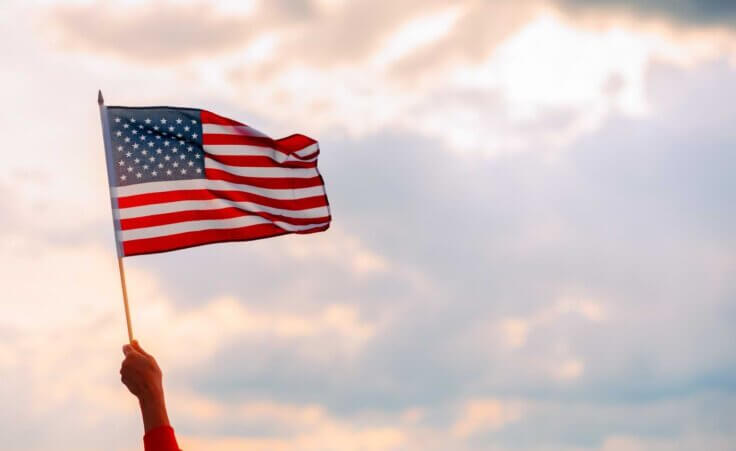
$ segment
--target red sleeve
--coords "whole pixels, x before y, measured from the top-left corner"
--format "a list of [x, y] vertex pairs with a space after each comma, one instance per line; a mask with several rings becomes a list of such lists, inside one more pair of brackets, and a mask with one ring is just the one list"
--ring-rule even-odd
[[180, 451], [174, 434], [174, 430], [169, 426], [160, 426], [150, 430], [144, 436], [144, 447], [145, 451]]

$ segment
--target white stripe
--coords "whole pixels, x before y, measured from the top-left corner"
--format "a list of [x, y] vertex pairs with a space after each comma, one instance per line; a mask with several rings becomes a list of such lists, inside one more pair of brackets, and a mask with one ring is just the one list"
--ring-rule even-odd
[[179, 201], [133, 207], [123, 208], [116, 209], [114, 213], [117, 219], [128, 219], [160, 214], [196, 210], [209, 210], [235, 207], [248, 212], [263, 212], [287, 217], [303, 219], [325, 217], [329, 215], [328, 209], [326, 206], [300, 210], [294, 210], [282, 209], [265, 206], [252, 202], [240, 202], [222, 199]]
[[289, 159], [289, 155], [271, 148], [258, 146], [244, 145], [204, 145], [204, 152], [214, 155], [233, 156], [245, 155], [243, 156], [262, 156], [269, 157], [279, 163], [283, 163]]
[[297, 151], [293, 153], [299, 156], [302, 157], [310, 155], [319, 150], [319, 148], [318, 143], [314, 143], [298, 151]]
[[322, 185], [313, 187], [292, 189], [271, 189], [256, 187], [250, 185], [238, 184], [221, 180], [199, 179], [189, 179], [191, 180], [168, 181], [150, 182], [118, 187], [112, 187], [112, 195], [115, 197], [123, 197], [151, 193], [156, 193], [181, 190], [191, 190], [204, 189], [226, 191], [239, 191], [279, 200], [299, 199], [324, 195], [324, 188]]
[[257, 130], [246, 125], [228, 125], [208, 124], [203, 124], [203, 133], [218, 134], [249, 136], [263, 137], [268, 138], [268, 136]]
[[[170, 235], [181, 233], [205, 230], [213, 230], [232, 229], [262, 224], [267, 224], [272, 222], [257, 216], [246, 216], [228, 219], [192, 221], [166, 225], [122, 231], [118, 232], [121, 241], [160, 237]], [[292, 225], [277, 221], [272, 223], [286, 231], [302, 231], [325, 226], [327, 223], [308, 225]]]
[[218, 169], [234, 175], [247, 177], [270, 178], [307, 178], [316, 177], [318, 174], [316, 168], [302, 168], [258, 167], [242, 167], [225, 165], [210, 158], [205, 158], [205, 168]]
[[[203, 146], [205, 152], [212, 155], [237, 156], [241, 155], [248, 156], [262, 156], [269, 157], [279, 163], [283, 163], [287, 161], [312, 162], [317, 160], [317, 156], [309, 158], [303, 158], [294, 154], [287, 154], [269, 147], [246, 145], [215, 145], [209, 144]], [[302, 156], [309, 156], [314, 153], [317, 149], [307, 147], [309, 151]]]

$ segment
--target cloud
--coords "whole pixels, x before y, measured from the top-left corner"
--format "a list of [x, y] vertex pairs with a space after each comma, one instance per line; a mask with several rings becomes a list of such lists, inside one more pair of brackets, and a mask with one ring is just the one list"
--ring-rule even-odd
[[557, 0], [561, 5], [583, 10], [604, 10], [623, 11], [651, 17], [665, 17], [683, 24], [732, 27], [736, 26], [736, 4], [719, 0], [679, 0], [675, 1], [661, 0], [646, 0], [642, 1], [626, 0]]
[[95, 3], [84, 5], [55, 5], [45, 18], [55, 34], [55, 42], [62, 47], [79, 49], [113, 55], [154, 64], [170, 62], [195, 57], [205, 58], [244, 46], [255, 31], [254, 21], [234, 15], [224, 15], [210, 4], [194, 2], [181, 4], [163, 1], [157, 1], [144, 6], [119, 2]]
[[523, 407], [520, 403], [508, 402], [504, 402], [494, 399], [480, 399], [466, 402], [462, 415], [452, 427], [452, 433], [460, 437], [466, 438], [473, 434], [479, 430], [496, 430], [501, 428], [508, 424], [519, 420], [523, 413]]

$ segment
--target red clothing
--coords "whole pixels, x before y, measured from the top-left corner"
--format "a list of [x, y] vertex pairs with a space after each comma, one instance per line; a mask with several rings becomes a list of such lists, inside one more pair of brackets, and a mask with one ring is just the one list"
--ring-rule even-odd
[[144, 436], [144, 447], [145, 451], [181, 451], [178, 445], [174, 434], [174, 430], [169, 426], [160, 426], [150, 430]]

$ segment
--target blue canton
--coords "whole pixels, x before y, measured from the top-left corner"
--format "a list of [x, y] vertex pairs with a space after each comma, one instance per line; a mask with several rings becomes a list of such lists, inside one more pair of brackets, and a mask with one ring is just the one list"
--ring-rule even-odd
[[202, 145], [202, 128], [199, 109], [155, 108], [134, 108], [108, 107], [108, 118], [112, 146], [110, 150], [115, 173], [114, 183], [119, 186], [158, 181], [172, 181], [205, 178], [204, 169], [204, 153]]

